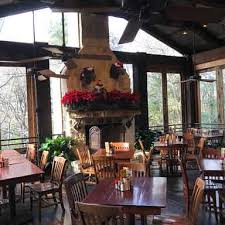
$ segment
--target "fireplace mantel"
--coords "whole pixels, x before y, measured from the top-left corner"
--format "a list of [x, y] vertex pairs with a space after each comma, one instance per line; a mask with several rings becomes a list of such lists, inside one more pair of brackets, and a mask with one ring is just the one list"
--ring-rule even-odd
[[107, 118], [128, 118], [136, 116], [134, 115], [139, 115], [141, 114], [139, 110], [109, 110], [93, 111], [83, 112], [75, 110], [68, 110], [69, 114], [71, 119], [90, 119]]

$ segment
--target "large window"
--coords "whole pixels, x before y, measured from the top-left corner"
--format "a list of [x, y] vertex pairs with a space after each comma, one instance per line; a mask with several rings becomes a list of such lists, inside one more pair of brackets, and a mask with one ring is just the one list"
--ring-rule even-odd
[[17, 14], [19, 15], [10, 16], [3, 18], [0, 19], [0, 40], [7, 41], [11, 41], [28, 43], [32, 43], [34, 39], [33, 38], [33, 25], [32, 12], [27, 12], [29, 13]]
[[116, 51], [135, 52], [145, 52], [151, 54], [167, 55], [174, 56], [182, 56], [181, 54], [157, 39], [150, 35], [146, 32], [140, 29], [137, 34], [134, 41], [130, 43], [119, 45], [118, 43], [125, 29], [128, 22], [124, 19], [110, 16], [109, 19], [109, 33], [110, 43], [111, 49]]
[[163, 126], [163, 110], [162, 91], [162, 74], [160, 73], [147, 72], [147, 81], [148, 101], [148, 110], [149, 126]]
[[167, 74], [167, 86], [168, 104], [168, 112], [169, 124], [181, 124], [182, 122], [181, 100], [181, 91], [180, 74], [168, 73]]
[[[62, 79], [52, 77], [51, 79], [50, 77], [51, 103], [51, 108], [52, 128], [52, 133], [55, 134], [62, 134], [63, 130], [63, 114], [61, 102], [62, 94], [61, 89], [62, 83]], [[55, 72], [58, 73], [63, 69], [64, 65], [61, 60], [50, 60], [50, 69]]]
[[[217, 108], [217, 99], [216, 82], [211, 83], [209, 82], [204, 82], [200, 81], [200, 91], [201, 111], [201, 123], [210, 123], [208, 124], [215, 123], [213, 124], [218, 123]], [[200, 76], [205, 79], [216, 79], [216, 73], [215, 71], [212, 71], [208, 72], [200, 73]]]
[[[0, 132], [0, 139], [8, 139], [23, 138], [28, 137], [28, 126], [27, 105], [27, 99], [26, 76], [26, 72], [25, 68], [21, 67], [0, 67]], [[13, 141], [14, 144], [23, 142], [21, 140], [19, 141]], [[2, 142], [2, 144], [7, 144], [7, 142]], [[1, 147], [4, 149], [5, 147]]]
[[[34, 11], [35, 40], [37, 42], [43, 42], [48, 43], [53, 45], [57, 45], [61, 46], [63, 44], [62, 19], [62, 13], [53, 12], [48, 8], [43, 9]], [[25, 13], [7, 17], [0, 19], [0, 40], [7, 41], [21, 42], [28, 43], [33, 43], [34, 39], [33, 24], [33, 12], [29, 12]], [[65, 13], [64, 16], [65, 40], [65, 45], [72, 47], [80, 47], [79, 34], [79, 24], [78, 13]]]

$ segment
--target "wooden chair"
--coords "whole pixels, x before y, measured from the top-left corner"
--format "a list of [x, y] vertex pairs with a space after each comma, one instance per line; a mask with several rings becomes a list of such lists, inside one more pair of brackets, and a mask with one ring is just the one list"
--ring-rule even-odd
[[137, 177], [143, 177], [148, 175], [147, 168], [146, 169], [146, 164], [144, 163], [132, 163], [128, 162], [126, 163], [118, 163], [118, 171], [119, 171], [125, 167], [130, 168], [128, 169], [132, 170], [132, 176]]
[[221, 157], [221, 151], [219, 149], [211, 148], [204, 148], [202, 151], [202, 156], [203, 158], [212, 159], [220, 159]]
[[115, 162], [113, 156], [94, 156], [92, 157], [95, 171], [96, 179], [97, 184], [100, 180], [108, 178], [115, 178], [116, 176], [116, 169]]
[[47, 164], [48, 159], [49, 151], [43, 151], [41, 157], [39, 164], [40, 169], [45, 170], [45, 168]]
[[76, 206], [78, 210], [82, 223], [82, 225], [118, 225], [116, 224], [120, 225], [124, 224], [124, 222], [122, 216], [122, 211], [120, 207], [116, 207], [90, 204], [82, 203], [76, 203]]
[[113, 147], [115, 151], [129, 151], [130, 150], [129, 145], [129, 143], [127, 142], [110, 142], [111, 147]]
[[82, 146], [78, 148], [77, 149], [77, 154], [80, 161], [80, 167], [81, 171], [83, 174], [88, 176], [91, 181], [92, 176], [96, 175], [95, 174], [95, 172], [91, 157], [90, 152], [87, 146]]
[[201, 137], [196, 147], [196, 150], [199, 157], [202, 157], [202, 153], [204, 148], [206, 139], [202, 137]]
[[[47, 163], [49, 152], [47, 151], [43, 151], [41, 157], [39, 164], [40, 170], [41, 168], [44, 172]], [[30, 192], [25, 190], [29, 188], [29, 185], [25, 183], [22, 183], [21, 190], [22, 200], [24, 204], [25, 198], [25, 194], [28, 193]], [[44, 181], [44, 173], [41, 177], [41, 181]]]
[[191, 155], [195, 155], [195, 143], [194, 134], [190, 132], [185, 132], [183, 135], [184, 143], [186, 143], [188, 148], [187, 151], [187, 153]]
[[135, 158], [139, 158], [139, 162], [141, 163], [145, 163], [146, 165], [147, 174], [150, 175], [150, 168], [152, 161], [153, 148], [150, 148], [149, 151], [146, 151], [144, 147], [144, 145], [141, 139], [139, 139], [138, 142], [141, 148], [141, 156], [142, 160], [140, 160], [139, 153], [135, 153], [134, 156]]
[[79, 224], [80, 224], [79, 216], [76, 208], [75, 205], [76, 202], [82, 202], [87, 195], [87, 190], [86, 186], [85, 179], [84, 175], [81, 173], [79, 174], [75, 174], [69, 177], [64, 181], [65, 187], [66, 192], [69, 204], [71, 216], [72, 225]]
[[194, 186], [193, 191], [191, 198], [191, 205], [189, 213], [187, 219], [186, 217], [172, 216], [168, 216], [162, 217], [164, 216], [155, 217], [153, 220], [153, 224], [168, 225], [174, 224], [175, 225], [197, 225], [198, 215], [199, 210], [200, 206], [203, 196], [205, 183], [202, 179], [198, 178], [197, 179]]
[[35, 144], [29, 144], [27, 145], [26, 158], [33, 163], [35, 163], [36, 159], [36, 151]]
[[[42, 183], [39, 183], [33, 184], [29, 186], [30, 190], [30, 206], [32, 210], [33, 197], [34, 199], [35, 197], [38, 201], [38, 206], [39, 210], [38, 215], [39, 221], [41, 221], [41, 208], [50, 206], [55, 205], [61, 204], [62, 210], [65, 211], [62, 196], [62, 187], [63, 177], [66, 165], [66, 159], [62, 157], [54, 157], [52, 166], [51, 175], [50, 181]], [[54, 202], [49, 204], [48, 199], [48, 195], [51, 194], [54, 201]], [[58, 194], [59, 200], [56, 199], [56, 194]], [[46, 203], [46, 205], [42, 205], [42, 201]]]

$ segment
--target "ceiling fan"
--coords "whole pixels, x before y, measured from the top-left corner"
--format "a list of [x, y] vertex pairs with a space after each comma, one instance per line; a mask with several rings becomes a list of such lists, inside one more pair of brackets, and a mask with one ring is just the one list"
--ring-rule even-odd
[[199, 81], [203, 82], [207, 82], [212, 83], [216, 81], [215, 79], [204, 79], [199, 75], [192, 75], [194, 76], [190, 76], [188, 79], [180, 81], [180, 83], [182, 83], [195, 82]]
[[[194, 75], [190, 76], [188, 79], [180, 81], [179, 83], [186, 83], [195, 82], [199, 81], [204, 82], [212, 83], [216, 81], [215, 79], [206, 79], [201, 77], [197, 72], [195, 68], [195, 65], [193, 64]], [[196, 52], [195, 51], [195, 32], [193, 32], [192, 44], [193, 50], [193, 58]]]

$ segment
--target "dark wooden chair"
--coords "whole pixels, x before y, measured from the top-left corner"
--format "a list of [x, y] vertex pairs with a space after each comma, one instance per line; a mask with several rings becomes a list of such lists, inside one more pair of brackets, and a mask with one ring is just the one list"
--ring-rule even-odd
[[[62, 189], [63, 177], [66, 165], [66, 159], [62, 157], [54, 157], [52, 166], [51, 175], [50, 181], [42, 183], [39, 183], [33, 184], [29, 186], [30, 190], [30, 206], [32, 210], [32, 208], [33, 198], [37, 199], [38, 203], [39, 213], [38, 212], [39, 221], [41, 221], [41, 208], [47, 207], [49, 206], [61, 204], [61, 206], [63, 211], [65, 210], [62, 197]], [[52, 204], [48, 202], [49, 198], [48, 195], [51, 194], [54, 201]], [[58, 194], [58, 201], [56, 198], [56, 194]], [[42, 205], [42, 202], [46, 203], [44, 204], [46, 205]]]
[[197, 225], [198, 215], [199, 210], [200, 206], [203, 196], [205, 183], [202, 179], [198, 178], [197, 179], [194, 186], [193, 191], [191, 198], [191, 205], [188, 217], [174, 216], [156, 216], [153, 220], [153, 224], [166, 225], [190, 225]]
[[76, 206], [78, 210], [82, 223], [82, 225], [118, 225], [116, 224], [120, 225], [124, 224], [123, 217], [120, 215], [122, 215], [122, 211], [120, 207], [105, 206], [101, 205], [97, 205], [82, 203], [76, 203]]
[[95, 170], [96, 180], [97, 183], [101, 180], [109, 178], [115, 178], [116, 176], [116, 169], [115, 162], [113, 156], [94, 156], [92, 157]]
[[69, 177], [64, 181], [65, 187], [66, 192], [69, 204], [71, 216], [72, 225], [79, 224], [82, 222], [79, 220], [79, 216], [76, 208], [75, 205], [76, 202], [82, 202], [87, 195], [88, 192], [87, 191], [85, 179], [84, 175], [81, 173], [79, 174], [75, 174]]
[[83, 174], [88, 176], [90, 181], [92, 180], [92, 176], [96, 175], [95, 174], [95, 172], [90, 152], [87, 146], [83, 145], [75, 149], [77, 150], [77, 154], [80, 162], [80, 169]]

